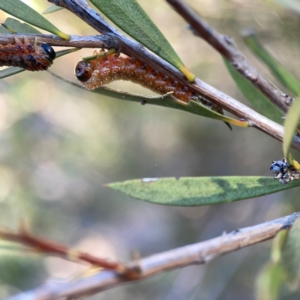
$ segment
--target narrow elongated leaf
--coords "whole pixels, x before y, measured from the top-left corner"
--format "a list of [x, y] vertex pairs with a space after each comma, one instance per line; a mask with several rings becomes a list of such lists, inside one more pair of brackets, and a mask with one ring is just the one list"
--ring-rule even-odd
[[295, 99], [288, 112], [286, 118], [284, 126], [284, 132], [283, 147], [284, 157], [286, 157], [289, 161], [291, 164], [290, 153], [290, 149], [293, 139], [294, 136], [299, 123], [300, 115], [300, 98], [296, 98], [298, 99]]
[[172, 98], [172, 100], [166, 101], [160, 101], [160, 102], [156, 100], [152, 101], [149, 101], [148, 100], [149, 104], [153, 104], [163, 106], [170, 107], [193, 113], [199, 115], [209, 118], [210, 118], [226, 122], [237, 126], [244, 127], [248, 127], [249, 125], [247, 121], [242, 121], [234, 119], [218, 113], [197, 102], [192, 100], [188, 104], [184, 104], [176, 99]]
[[286, 280], [290, 283], [290, 287], [295, 291], [300, 285], [300, 250], [299, 252], [300, 246], [300, 221], [299, 217], [294, 223], [287, 236], [285, 245], [283, 249], [282, 256], [282, 263], [286, 276]]
[[266, 64], [273, 74], [282, 84], [284, 86], [291, 92], [296, 96], [300, 95], [300, 81], [290, 72], [283, 66], [273, 57], [271, 55], [259, 42], [253, 34], [248, 34], [244, 36], [244, 38], [246, 44], [259, 59]]
[[23, 23], [16, 19], [11, 18], [7, 18], [4, 23], [6, 26], [10, 28], [16, 32], [21, 33], [35, 34], [39, 34], [42, 33], [35, 28], [30, 25]]
[[24, 69], [16, 67], [8, 67], [8, 68], [1, 70], [0, 71], [0, 79], [2, 79], [15, 75], [24, 71], [25, 71]]
[[183, 177], [178, 179], [174, 178], [147, 178], [107, 184], [108, 187], [117, 190], [137, 199], [163, 205], [186, 206], [197, 206], [231, 202], [256, 197], [273, 193], [298, 186], [300, 186], [300, 181], [293, 181], [286, 185], [281, 185], [277, 181], [270, 177], [262, 177], [256, 176], [242, 177]]
[[79, 48], [67, 48], [69, 49], [61, 50], [56, 52], [56, 59], [60, 57], [64, 56], [70, 53], [76, 52], [77, 51], [81, 49]]
[[243, 127], [248, 127], [249, 125], [248, 121], [243, 121], [231, 118], [218, 113], [195, 101], [191, 101], [187, 104], [181, 102], [177, 100], [169, 94], [163, 96], [155, 97], [147, 97], [139, 95], [135, 95], [124, 92], [119, 91], [103, 87], [105, 88], [98, 88], [90, 91], [92, 92], [103, 95], [124, 100], [132, 101], [141, 103], [145, 105], [146, 104], [162, 106], [176, 109], [181, 110], [195, 114], [214, 119], [226, 122], [236, 126]]
[[283, 250], [285, 246], [286, 240], [289, 233], [288, 228], [279, 232], [274, 239], [272, 243], [271, 258], [264, 266], [257, 276], [256, 283], [256, 300], [280, 300], [280, 292], [283, 284], [285, 280], [285, 272], [284, 268], [282, 264], [282, 256]]
[[170, 44], [157, 27], [152, 21], [136, 0], [91, 0], [92, 3], [106, 16], [110, 19], [125, 32], [136, 40], [155, 53], [183, 72], [190, 81], [193, 81], [195, 77], [192, 73], [185, 68], [180, 58]]
[[189, 104], [185, 104], [172, 97], [171, 93], [165, 95], [153, 97], [130, 93], [106, 87], [102, 87], [91, 90], [87, 90], [81, 85], [76, 84], [65, 79], [55, 74], [51, 74], [54, 76], [70, 84], [86, 91], [109, 97], [113, 99], [117, 99], [141, 103], [143, 105], [147, 104], [167, 107], [185, 111], [188, 112], [206, 117], [215, 119], [219, 120], [241, 127], [248, 127], [249, 123], [246, 121], [237, 120], [217, 113], [209, 109], [203, 105], [192, 100]]
[[227, 61], [229, 60], [224, 59], [224, 62], [231, 76], [242, 93], [249, 101], [255, 108], [260, 113], [276, 122], [281, 124], [283, 123], [282, 114], [278, 108], [271, 103], [267, 97], [266, 97], [257, 89], [246, 79]]
[[255, 300], [279, 300], [280, 292], [282, 286], [284, 282], [284, 273], [282, 265], [280, 263], [276, 263], [268, 262], [262, 269], [256, 279], [256, 295]]
[[70, 36], [64, 33], [33, 9], [23, 2], [19, 0], [0, 0], [0, 9], [15, 17], [16, 17], [32, 25], [45, 30], [59, 36], [64, 39], [69, 40]]
[[3, 34], [10, 34], [11, 32], [3, 26], [0, 26], [0, 33]]
[[45, 14], [49, 14], [63, 9], [63, 7], [60, 7], [53, 4], [52, 4], [42, 13]]

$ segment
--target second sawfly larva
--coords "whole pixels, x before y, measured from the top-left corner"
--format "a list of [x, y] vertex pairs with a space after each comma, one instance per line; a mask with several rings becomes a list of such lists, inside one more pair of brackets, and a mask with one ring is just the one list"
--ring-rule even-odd
[[51, 65], [56, 56], [54, 49], [49, 45], [45, 43], [39, 43], [37, 39], [33, 43], [26, 39], [25, 37], [23, 41], [15, 37], [15, 43], [0, 45], [0, 66], [8, 66], [19, 67], [29, 71], [34, 71], [47, 70]]

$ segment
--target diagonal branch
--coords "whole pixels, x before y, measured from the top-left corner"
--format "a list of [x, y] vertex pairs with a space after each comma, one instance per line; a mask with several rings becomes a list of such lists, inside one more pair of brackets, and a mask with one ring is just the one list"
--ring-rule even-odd
[[[64, 7], [76, 15], [99, 32], [111, 37], [117, 44], [120, 51], [141, 61], [146, 63], [154, 69], [159, 71], [173, 78], [187, 86], [198, 94], [200, 94], [208, 100], [222, 107], [237, 117], [248, 120], [252, 127], [254, 127], [280, 141], [283, 141], [283, 127], [256, 112], [240, 102], [205, 83], [198, 79], [193, 83], [188, 82], [180, 71], [147, 49], [137, 42], [125, 36], [110, 25], [98, 14], [92, 9], [84, 5], [79, 0], [47, 0], [50, 2], [58, 6]], [[300, 150], [300, 138], [295, 136], [293, 146], [295, 149]]]
[[125, 273], [126, 269], [125, 265], [121, 263], [111, 261], [90, 255], [91, 254], [81, 252], [61, 244], [44, 239], [39, 238], [30, 234], [26, 231], [22, 230], [18, 233], [0, 230], [0, 238], [7, 241], [19, 243], [32, 248], [35, 251], [42, 253], [46, 255], [53, 255], [58, 256], [71, 261], [86, 262], [94, 266], [100, 267], [105, 269], [114, 270], [118, 273]]
[[257, 71], [255, 67], [250, 64], [243, 55], [236, 47], [232, 38], [219, 33], [215, 30], [207, 23], [183, 0], [166, 0], [190, 25], [194, 33], [199, 36], [207, 42], [214, 48], [224, 57], [229, 60], [233, 67], [244, 77], [248, 80], [256, 87], [275, 105], [284, 112], [286, 113], [292, 101], [290, 97], [286, 97], [286, 94], [282, 92]]
[[300, 213], [294, 213], [294, 214], [278, 219], [254, 226], [241, 229], [210, 240], [183, 247], [157, 254], [151, 256], [128, 264], [127, 269], [136, 270], [135, 276], [129, 277], [123, 277], [112, 271], [104, 271], [92, 276], [69, 282], [50, 286], [42, 286], [34, 290], [19, 294], [8, 300], [50, 300], [65, 297], [77, 297], [91, 295], [127, 282], [131, 282], [137, 280], [141, 280], [146, 278], [172, 269], [179, 268], [194, 264], [204, 264], [220, 256], [263, 241], [274, 238], [279, 231], [290, 228], [298, 217]]

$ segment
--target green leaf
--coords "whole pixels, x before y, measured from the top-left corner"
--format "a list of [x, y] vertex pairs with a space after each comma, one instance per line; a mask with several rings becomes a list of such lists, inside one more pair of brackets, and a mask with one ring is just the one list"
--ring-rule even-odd
[[218, 113], [208, 108], [202, 104], [198, 102], [192, 100], [187, 104], [181, 102], [172, 97], [168, 98], [166, 98], [165, 97], [163, 101], [156, 99], [149, 99], [146, 103], [157, 105], [174, 108], [177, 109], [189, 112], [195, 114], [214, 119], [222, 121], [238, 126], [245, 127], [249, 127], [248, 122], [237, 120]]
[[278, 123], [283, 124], [282, 114], [280, 110], [270, 102], [270, 100], [266, 97], [246, 79], [224, 58], [224, 62], [231, 76], [242, 93], [249, 101], [255, 108], [258, 112]]
[[[266, 263], [259, 273], [256, 280], [256, 300], [275, 300], [280, 299], [280, 294], [282, 286], [286, 279], [286, 275], [282, 261], [283, 250], [286, 244], [286, 242], [289, 232], [288, 228], [279, 232], [278, 232], [272, 243], [271, 255], [271, 259]], [[292, 216], [296, 219], [298, 217]]]
[[162, 96], [156, 97], [147, 97], [139, 95], [130, 94], [125, 92], [122, 92], [105, 87], [101, 87], [90, 91], [91, 92], [119, 99], [137, 102], [144, 104], [157, 105], [176, 109], [181, 110], [195, 114], [214, 119], [222, 121], [241, 127], [248, 127], [249, 125], [247, 121], [242, 121], [231, 118], [218, 113], [197, 102], [192, 100], [187, 104], [183, 103], [175, 98], [168, 94]]
[[283, 249], [282, 256], [282, 262], [286, 275], [286, 279], [290, 286], [292, 290], [296, 290], [299, 286], [300, 280], [300, 250], [299, 252], [300, 246], [300, 221], [299, 216], [294, 223], [287, 236], [285, 245]]
[[157, 27], [152, 21], [136, 0], [91, 0], [92, 3], [106, 16], [110, 19], [125, 32], [146, 47], [179, 69], [184, 65], [175, 51]]
[[8, 68], [1, 70], [0, 71], [0, 79], [4, 79], [4, 78], [12, 76], [22, 72], [25, 71], [24, 69], [16, 67], [8, 67]]
[[35, 28], [25, 23], [23, 23], [16, 19], [11, 18], [7, 18], [4, 23], [6, 26], [10, 28], [16, 32], [21, 33], [35, 34], [39, 34], [42, 33]]
[[66, 40], [70, 40], [70, 36], [64, 33], [33, 9], [23, 2], [19, 0], [0, 0], [0, 9], [11, 15], [20, 19], [32, 25], [45, 30], [54, 34]]
[[42, 13], [45, 14], [49, 14], [63, 9], [63, 7], [60, 7], [53, 4], [52, 4]]
[[289, 109], [288, 114], [287, 112], [284, 128], [283, 149], [284, 157], [289, 158], [290, 156], [289, 154], [292, 142], [297, 128], [299, 123], [300, 113], [300, 98], [296, 98]]
[[290, 72], [283, 66], [260, 44], [256, 38], [253, 33], [244, 36], [245, 43], [260, 60], [266, 64], [273, 74], [279, 81], [284, 86], [291, 92], [296, 96], [300, 95], [300, 81]]
[[270, 261], [266, 263], [258, 275], [256, 279], [256, 295], [255, 300], [279, 300], [280, 292], [282, 286], [284, 282], [284, 272], [281, 263], [273, 263]]
[[279, 184], [278, 181], [270, 177], [251, 177], [253, 176], [245, 177], [238, 176], [236, 177], [183, 177], [178, 179], [174, 178], [147, 178], [107, 184], [106, 186], [124, 193], [134, 198], [158, 204], [180, 206], [197, 206], [231, 202], [265, 195], [292, 188], [300, 185], [300, 181], [293, 181], [286, 185]]
[[3, 34], [10, 34], [11, 32], [3, 26], [0, 26], [0, 33]]
[[56, 52], [56, 59], [60, 57], [64, 56], [70, 53], [76, 52], [77, 51], [81, 49], [77, 48], [68, 48], [70, 49], [61, 50]]
[[280, 231], [273, 240], [272, 244], [271, 255], [271, 261], [274, 263], [280, 263], [282, 256], [282, 252], [285, 245], [286, 241], [289, 231], [286, 229]]
[[59, 75], [53, 74], [52, 75], [70, 84], [86, 91], [112, 98], [113, 99], [119, 99], [127, 101], [131, 101], [140, 103], [144, 105], [147, 104], [167, 107], [185, 111], [188, 112], [206, 117], [219, 120], [241, 127], [248, 127], [249, 123], [246, 121], [242, 121], [231, 118], [215, 112], [201, 104], [195, 101], [191, 101], [187, 104], [181, 102], [174, 98], [171, 93], [160, 96], [154, 96], [154, 97], [124, 92], [119, 90], [113, 89], [107, 87], [103, 87], [97, 88], [93, 90], [86, 90], [83, 86], [69, 81], [62, 78]]

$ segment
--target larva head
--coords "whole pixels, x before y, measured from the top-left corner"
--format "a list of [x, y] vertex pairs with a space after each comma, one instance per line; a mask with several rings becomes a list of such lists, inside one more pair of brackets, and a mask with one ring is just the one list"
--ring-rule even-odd
[[53, 48], [49, 45], [45, 43], [44, 43], [40, 45], [42, 46], [41, 47], [43, 51], [45, 54], [46, 55], [52, 60], [54, 60], [56, 58], [56, 54]]
[[78, 80], [82, 82], [86, 82], [87, 81], [91, 78], [93, 71], [89, 62], [87, 61], [81, 61], [76, 65], [75, 70], [75, 74]]

